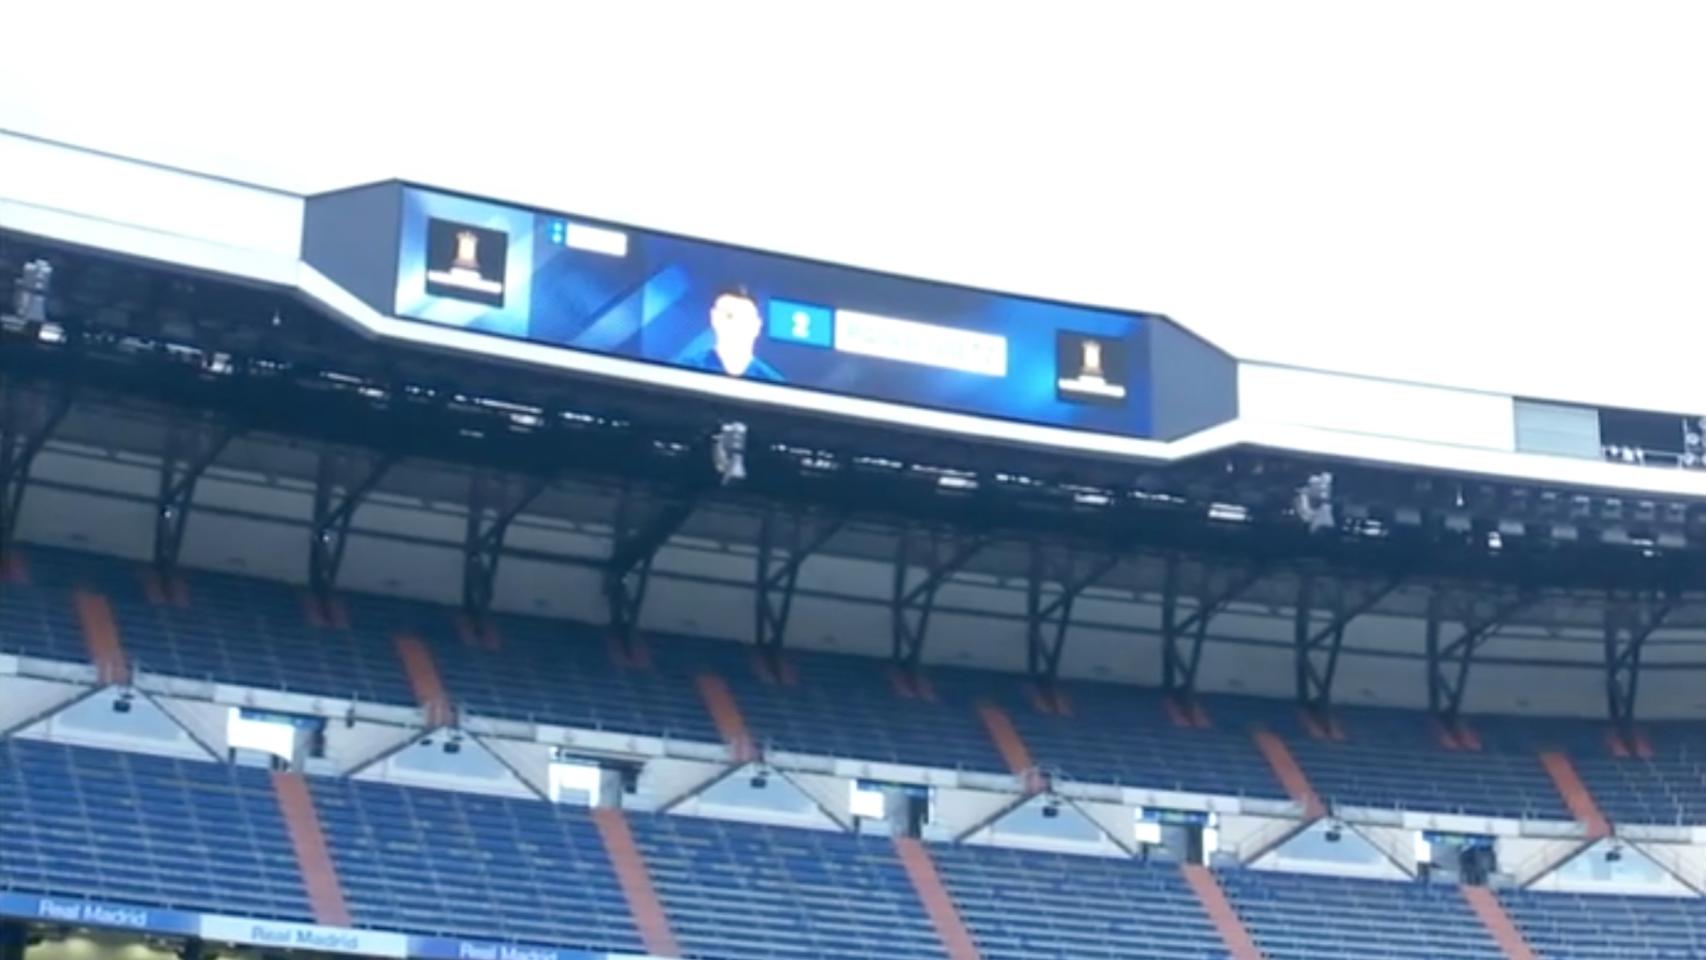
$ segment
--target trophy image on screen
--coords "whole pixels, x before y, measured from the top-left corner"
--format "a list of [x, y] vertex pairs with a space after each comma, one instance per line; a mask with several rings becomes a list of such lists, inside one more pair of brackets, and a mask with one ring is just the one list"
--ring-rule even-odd
[[428, 292], [477, 300], [501, 305], [504, 290], [503, 277], [507, 252], [507, 237], [499, 231], [433, 219], [429, 224], [427, 285]]
[[1059, 376], [1056, 389], [1062, 397], [1077, 399], [1123, 400], [1127, 394], [1120, 371], [1106, 363], [1107, 345], [1101, 338], [1062, 332], [1057, 343], [1057, 363]]
[[1101, 346], [1098, 342], [1091, 340], [1085, 340], [1082, 344], [1082, 358], [1080, 378], [1088, 381], [1105, 382], [1101, 365]]
[[461, 230], [456, 235], [456, 254], [452, 267], [452, 273], [479, 273], [478, 236], [470, 230]]

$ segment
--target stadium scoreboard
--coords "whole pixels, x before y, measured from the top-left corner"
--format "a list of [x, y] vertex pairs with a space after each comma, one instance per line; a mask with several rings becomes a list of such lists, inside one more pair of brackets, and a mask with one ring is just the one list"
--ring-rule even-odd
[[[1231, 359], [1155, 315], [1067, 304], [907, 278], [391, 182], [310, 199], [305, 227], [304, 258], [378, 310], [405, 320], [567, 351], [691, 371], [706, 379], [752, 380], [814, 395], [813, 409], [833, 411], [838, 397], [969, 415], [991, 423], [1023, 423], [1131, 438], [1164, 438], [1231, 418], [1235, 408]], [[1165, 396], [1170, 373], [1189, 395]]]

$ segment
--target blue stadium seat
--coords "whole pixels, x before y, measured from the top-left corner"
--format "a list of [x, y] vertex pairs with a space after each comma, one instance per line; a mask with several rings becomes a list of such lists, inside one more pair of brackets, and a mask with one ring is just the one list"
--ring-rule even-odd
[[42, 894], [83, 897], [178, 909], [233, 913], [288, 920], [309, 920], [310, 912], [295, 856], [266, 772], [208, 762], [198, 762], [24, 740], [0, 739], [0, 888]]
[[361, 629], [414, 632], [428, 643], [452, 698], [466, 711], [485, 716], [714, 743], [721, 739], [694, 686], [689, 657], [661, 649], [648, 669], [619, 668], [610, 657], [600, 629], [581, 623], [506, 615], [494, 616], [495, 635], [501, 639], [500, 650], [468, 645], [457, 636], [454, 614], [446, 608], [366, 596], [349, 597], [352, 621]]
[[1244, 923], [1268, 960], [1503, 960], [1503, 954], [1454, 886], [1434, 886], [1408, 881], [1365, 880], [1238, 869], [1219, 871], [1217, 875]]
[[1334, 715], [1345, 735], [1343, 742], [1311, 739], [1300, 724], [1294, 707], [1265, 705], [1270, 725], [1284, 734], [1293, 754], [1323, 800], [1329, 804], [1422, 810], [1430, 812], [1537, 819], [1567, 820], [1572, 818], [1531, 744], [1500, 738], [1492, 728], [1476, 723], [1483, 744], [1480, 751], [1452, 751], [1436, 743], [1431, 722], [1418, 712], [1371, 708], [1335, 708]]
[[1533, 949], [1543, 957], [1567, 957], [1573, 960], [1695, 960], [1706, 955], [1706, 900], [1642, 896], [1579, 895], [1505, 890], [1500, 895], [1507, 911]]
[[1582, 732], [1569, 742], [1571, 758], [1581, 778], [1593, 794], [1603, 813], [1614, 822], [1649, 824], [1706, 824], [1706, 727], [1689, 723], [1642, 724], [1643, 734], [1651, 747], [1651, 757], [1615, 757], [1606, 745], [1604, 723]]
[[645, 952], [599, 835], [587, 812], [540, 802], [327, 778], [310, 778], [310, 787], [354, 921], [359, 925], [441, 935], [631, 953]]
[[940, 874], [986, 960], [1204, 960], [1229, 956], [1219, 936], [1175, 864], [980, 847], [931, 846]]
[[[1009, 772], [974, 710], [980, 685], [987, 676], [966, 671], [932, 670], [928, 676], [934, 699], [905, 698], [894, 692], [885, 661], [798, 651], [786, 654], [798, 682], [790, 685], [763, 681], [753, 667], [750, 647], [699, 641], [695, 646], [703, 664], [726, 678], [754, 737], [767, 749], [999, 773]], [[679, 641], [659, 645], [667, 649]]]
[[0, 612], [0, 650], [79, 662], [87, 659], [72, 592], [86, 586], [108, 597], [133, 666], [177, 676], [406, 705], [415, 702], [392, 642], [396, 632], [413, 632], [429, 644], [452, 697], [469, 713], [715, 743], [720, 737], [695, 688], [695, 673], [712, 670], [727, 680], [755, 738], [769, 749], [994, 772], [1007, 769], [975, 713], [976, 702], [989, 697], [1004, 706], [1038, 764], [1068, 779], [1279, 799], [1285, 794], [1248, 737], [1258, 723], [1282, 734], [1321, 797], [1332, 804], [1547, 819], [1568, 819], [1569, 813], [1535, 755], [1539, 749], [1565, 749], [1608, 818], [1623, 823], [1706, 823], [1706, 724], [1648, 724], [1651, 757], [1613, 757], [1605, 744], [1605, 723], [1572, 719], [1474, 718], [1484, 749], [1468, 753], [1439, 747], [1426, 720], [1413, 711], [1337, 707], [1344, 742], [1311, 739], [1290, 704], [1243, 697], [1208, 698], [1214, 730], [1183, 729], [1168, 723], [1157, 692], [1107, 684], [1065, 683], [1071, 716], [1057, 717], [1034, 710], [1014, 677], [947, 668], [930, 672], [936, 701], [897, 696], [881, 661], [790, 651], [797, 684], [767, 683], [753, 668], [750, 647], [689, 637], [652, 636], [653, 663], [643, 670], [614, 664], [598, 627], [526, 617], [496, 617], [501, 650], [466, 644], [456, 634], [454, 612], [443, 606], [364, 595], [346, 596], [351, 628], [331, 631], [308, 624], [298, 589], [280, 583], [214, 573], [189, 573], [190, 607], [149, 603], [137, 563], [71, 551], [32, 547], [25, 552], [31, 581], [7, 586]]
[[1006, 679], [1006, 701], [1016, 726], [1038, 764], [1072, 780], [1284, 800], [1287, 795], [1250, 737], [1249, 718], [1211, 706], [1215, 728], [1205, 730], [1176, 728], [1168, 722], [1158, 691], [1104, 684], [1070, 683], [1061, 685], [1070, 704], [1071, 715], [1064, 717], [1038, 713], [1019, 693], [1016, 681]]
[[0, 587], [0, 652], [79, 662], [88, 660], [88, 653], [76, 615], [72, 592], [78, 584], [77, 571], [85, 555], [45, 549], [30, 549], [27, 554], [31, 577], [26, 584], [7, 583]]
[[[82, 660], [88, 658], [70, 593], [81, 586], [98, 591], [108, 599], [133, 669], [170, 675], [374, 702], [410, 704], [414, 701], [389, 638], [360, 632], [333, 632], [308, 625], [298, 589], [273, 581], [204, 572], [186, 574], [192, 604], [186, 608], [150, 603], [142, 586], [143, 565], [125, 560], [46, 548], [32, 548], [27, 552], [32, 578], [30, 586], [10, 589], [0, 610], [0, 650], [27, 641], [44, 655]], [[37, 624], [47, 624], [53, 636], [44, 640], [27, 629]], [[14, 616], [24, 620], [16, 636], [11, 628]]]
[[671, 923], [686, 952], [695, 957], [791, 960], [938, 960], [945, 954], [889, 838], [735, 823], [690, 817], [632, 815], [631, 824]]

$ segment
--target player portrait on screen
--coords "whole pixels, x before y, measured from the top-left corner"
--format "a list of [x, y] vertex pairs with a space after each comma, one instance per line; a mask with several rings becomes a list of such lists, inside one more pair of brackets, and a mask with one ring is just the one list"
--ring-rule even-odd
[[686, 365], [724, 373], [730, 376], [779, 382], [783, 379], [775, 369], [755, 354], [763, 323], [758, 304], [743, 288], [723, 291], [713, 301], [709, 312], [710, 346], [683, 359]]

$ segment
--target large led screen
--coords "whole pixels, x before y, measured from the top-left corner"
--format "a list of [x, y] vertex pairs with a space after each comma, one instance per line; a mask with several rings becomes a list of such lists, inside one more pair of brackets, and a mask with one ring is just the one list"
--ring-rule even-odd
[[703, 371], [707, 377], [739, 377], [812, 390], [1026, 422], [1143, 437], [1152, 435], [1148, 316], [1080, 307], [905, 278], [412, 188], [403, 190], [395, 313], [407, 319]]

